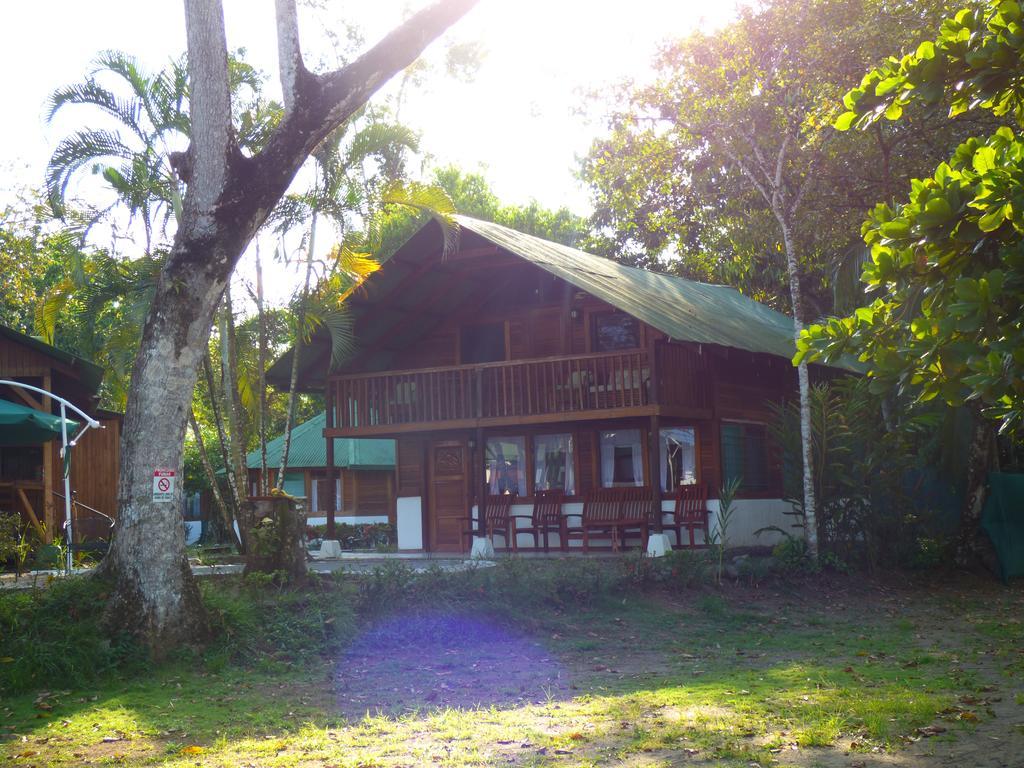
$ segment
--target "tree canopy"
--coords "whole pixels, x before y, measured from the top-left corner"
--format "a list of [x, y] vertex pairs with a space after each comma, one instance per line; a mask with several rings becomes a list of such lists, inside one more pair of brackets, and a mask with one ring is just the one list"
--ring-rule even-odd
[[913, 180], [907, 200], [876, 205], [862, 229], [872, 253], [862, 276], [873, 302], [849, 316], [808, 328], [801, 343], [799, 358], [826, 359], [853, 352], [868, 364], [878, 389], [894, 386], [923, 402], [939, 397], [952, 404], [974, 403], [1006, 431], [1018, 430], [1024, 422], [1024, 226], [1024, 144], [1019, 133], [1024, 127], [1024, 38], [1020, 4], [1009, 0], [963, 10], [943, 23], [936, 39], [922, 42], [913, 54], [887, 60], [844, 96], [846, 110], [835, 123], [842, 131], [854, 126], [868, 130], [881, 123], [907, 121], [910, 107], [948, 102], [950, 123], [972, 111], [983, 110], [1007, 122], [985, 138], [969, 138], [928, 177]]

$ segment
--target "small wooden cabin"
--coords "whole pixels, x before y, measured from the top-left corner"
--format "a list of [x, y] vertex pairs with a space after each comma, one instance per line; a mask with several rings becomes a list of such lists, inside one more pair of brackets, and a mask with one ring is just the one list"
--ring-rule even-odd
[[[772, 538], [753, 534], [766, 525], [788, 525], [789, 504], [782, 500], [781, 458], [769, 440], [770, 403], [797, 396], [792, 319], [727, 288], [633, 268], [491, 223], [459, 216], [460, 240], [454, 253], [443, 254], [440, 228], [427, 223], [350, 299], [358, 351], [331, 371], [329, 342], [321, 338], [303, 353], [300, 381], [306, 390], [325, 392], [327, 407], [326, 437], [386, 437], [396, 439], [397, 522], [399, 549], [450, 552], [464, 550], [467, 515], [493, 494], [515, 493], [517, 514], [526, 514], [537, 489], [562, 489], [567, 496], [564, 513], [578, 513], [589, 490], [620, 486], [647, 487], [662, 510], [671, 510], [671, 498], [679, 484], [705, 484], [713, 513], [725, 478], [742, 478], [740, 500], [730, 533], [735, 544], [771, 544]], [[270, 371], [281, 379], [291, 363], [287, 355]]]
[[[101, 422], [102, 429], [88, 431], [72, 450], [70, 481], [75, 504], [73, 514], [77, 541], [109, 538], [111, 518], [116, 517], [121, 421], [121, 414], [99, 410], [97, 393], [103, 376], [102, 369], [90, 362], [7, 327], [0, 326], [0, 378], [25, 383], [53, 393], [68, 400]], [[63, 480], [59, 455], [60, 440], [40, 445], [10, 446], [0, 448], [0, 513], [17, 513], [49, 542], [62, 528], [64, 519]], [[41, 411], [60, 413], [54, 404], [32, 392], [16, 387], [0, 386], [0, 398]]]
[[[306, 498], [308, 502], [307, 521], [313, 526], [327, 523], [328, 510], [333, 500], [336, 521], [347, 523], [395, 523], [395, 497], [394, 478], [395, 458], [394, 441], [381, 439], [362, 440], [346, 438], [334, 439], [333, 462], [335, 472], [328, 471], [326, 442], [324, 436], [326, 414], [319, 415], [293, 428], [283, 488], [289, 494]], [[281, 435], [267, 443], [267, 464], [271, 484], [275, 482], [285, 438]], [[262, 456], [258, 449], [247, 455], [250, 492], [257, 496]], [[333, 478], [335, 488], [332, 496], [330, 486]]]

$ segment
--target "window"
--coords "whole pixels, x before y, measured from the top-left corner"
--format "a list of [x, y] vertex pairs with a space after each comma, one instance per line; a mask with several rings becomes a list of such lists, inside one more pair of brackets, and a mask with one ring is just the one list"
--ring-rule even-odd
[[640, 347], [640, 337], [639, 320], [629, 315], [621, 313], [604, 313], [593, 316], [593, 330], [592, 347], [594, 352], [604, 352], [628, 349], [634, 349]]
[[490, 493], [496, 495], [511, 493], [523, 496], [527, 494], [526, 481], [525, 439], [521, 437], [498, 437], [487, 439], [485, 454], [485, 477]]
[[305, 480], [305, 476], [303, 472], [286, 472], [284, 477], [283, 490], [288, 495], [301, 498], [305, 498], [306, 494]]
[[662, 475], [661, 489], [666, 492], [673, 492], [680, 485], [696, 484], [696, 445], [695, 430], [691, 427], [683, 428], [668, 428], [660, 430], [660, 463]]
[[568, 495], [575, 495], [574, 460], [574, 442], [572, 436], [568, 434], [537, 435], [533, 441], [534, 455], [534, 490], [562, 490]]
[[505, 335], [504, 323], [489, 323], [480, 325], [466, 326], [461, 329], [460, 344], [460, 356], [462, 364], [485, 363], [506, 360]]
[[724, 482], [729, 482], [736, 478], [740, 478], [740, 488], [744, 491], [751, 492], [766, 491], [769, 487], [769, 478], [766, 428], [763, 424], [741, 423], [727, 423], [721, 425], [721, 450]]
[[[328, 507], [330, 503], [331, 482], [330, 478], [320, 476], [315, 478], [312, 487], [313, 498], [312, 499], [312, 511], [318, 513], [324, 513], [328, 511]], [[335, 491], [334, 498], [334, 512], [341, 512], [343, 500], [342, 491], [342, 483], [341, 478], [336, 476], [334, 480]]]
[[600, 433], [601, 477], [602, 487], [629, 486], [644, 486], [643, 467], [643, 454], [640, 430], [619, 430]]
[[0, 478], [10, 481], [42, 480], [43, 464], [43, 449], [38, 447], [29, 447], [19, 446], [0, 449]]

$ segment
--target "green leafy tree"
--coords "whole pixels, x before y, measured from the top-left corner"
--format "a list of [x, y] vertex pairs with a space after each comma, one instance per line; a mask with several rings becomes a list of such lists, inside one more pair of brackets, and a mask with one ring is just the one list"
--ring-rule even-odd
[[978, 529], [984, 498], [985, 478], [995, 451], [989, 425], [998, 424], [1005, 433], [1019, 433], [1024, 418], [1024, 227], [1024, 140], [1024, 34], [1020, 3], [1008, 0], [963, 10], [944, 22], [935, 41], [923, 41], [913, 54], [887, 60], [844, 97], [846, 110], [835, 122], [841, 131], [854, 126], [869, 130], [881, 122], [905, 120], [905, 111], [918, 103], [939, 104], [948, 100], [950, 120], [971, 110], [985, 110], [1007, 123], [986, 139], [968, 139], [929, 177], [912, 181], [909, 198], [893, 205], [878, 204], [863, 227], [864, 240], [872, 249], [862, 277], [873, 301], [848, 317], [813, 326], [801, 338], [797, 360], [830, 359], [853, 352], [870, 366], [869, 374], [877, 391], [893, 387], [923, 402], [940, 398], [953, 405], [967, 405], [977, 417], [968, 458], [968, 489], [958, 553], [961, 563], [973, 560], [981, 545]]
[[[610, 136], [596, 143], [582, 169], [599, 196], [595, 222], [637, 259], [646, 251], [676, 257], [665, 264], [688, 276], [730, 283], [794, 317], [794, 335], [832, 306], [831, 275], [846, 262], [863, 259], [862, 248], [850, 248], [865, 201], [882, 196], [907, 170], [902, 158], [917, 158], [936, 138], [927, 121], [901, 133], [877, 131], [840, 146], [830, 124], [837, 112], [836, 99], [864, 68], [915, 37], [926, 17], [938, 18], [942, 2], [923, 4], [906, 0], [777, 0], [741, 12], [738, 21], [712, 34], [699, 33], [664, 48], [656, 62], [659, 77], [652, 86], [626, 86], [626, 106], [612, 114]], [[805, 530], [812, 555], [817, 533], [808, 367], [802, 361], [798, 368], [801, 413], [803, 492], [800, 506], [807, 519]], [[864, 163], [867, 157], [882, 157], [879, 163]]]
[[[753, 298], [785, 312], [792, 311], [786, 252], [772, 208], [722, 147], [731, 142], [735, 153], [753, 167], [755, 143], [769, 166], [786, 131], [794, 135], [787, 150], [790, 167], [784, 169], [788, 186], [809, 175], [792, 229], [801, 274], [801, 291], [809, 320], [830, 313], [835, 305], [855, 307], [861, 295], [858, 278], [865, 252], [857, 234], [865, 210], [876, 201], [890, 199], [914, 176], [924, 173], [948, 155], [949, 149], [973, 134], [994, 129], [989, 115], [974, 114], [957, 123], [933, 119], [945, 105], [918, 105], [903, 122], [879, 124], [868, 131], [835, 136], [827, 127], [839, 110], [838, 99], [862, 74], [894, 51], [913, 48], [938, 25], [950, 6], [948, 0], [772, 0], [749, 7], [724, 29], [667, 43], [654, 61], [658, 78], [651, 84], [628, 82], [608, 96], [603, 93], [593, 99], [594, 108], [608, 114], [608, 134], [594, 143], [579, 171], [593, 191], [595, 236], [607, 240], [616, 256], [627, 263], [669, 270], [690, 278], [732, 285]], [[751, 141], [728, 142], [715, 131], [744, 123]]]

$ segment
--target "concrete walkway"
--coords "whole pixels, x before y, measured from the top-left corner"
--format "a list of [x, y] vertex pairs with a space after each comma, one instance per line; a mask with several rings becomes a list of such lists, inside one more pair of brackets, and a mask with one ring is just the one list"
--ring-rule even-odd
[[[308, 563], [309, 571], [315, 573], [330, 573], [341, 571], [357, 574], [370, 572], [390, 561], [400, 560], [412, 571], [421, 573], [436, 567], [445, 571], [459, 571], [482, 567], [493, 567], [497, 562], [490, 560], [471, 560], [448, 557], [426, 558], [420, 554], [390, 553], [386, 554], [372, 553], [344, 553], [341, 559], [315, 560]], [[0, 573], [0, 589], [28, 589], [45, 587], [53, 580], [64, 576], [63, 570], [40, 570], [23, 573], [18, 580], [13, 573]], [[206, 565], [192, 564], [192, 572], [198, 577], [241, 574], [245, 566], [240, 563]], [[91, 573], [91, 568], [77, 568], [72, 570], [72, 577]]]

